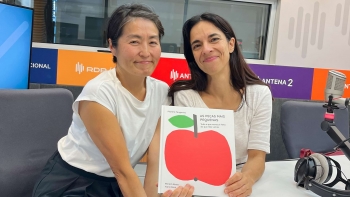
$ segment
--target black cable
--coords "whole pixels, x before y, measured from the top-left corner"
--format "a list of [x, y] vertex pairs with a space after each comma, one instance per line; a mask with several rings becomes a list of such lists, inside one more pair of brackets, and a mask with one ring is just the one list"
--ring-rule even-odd
[[350, 140], [350, 137], [346, 139], [341, 142], [334, 147], [334, 150], [336, 150], [346, 142]]

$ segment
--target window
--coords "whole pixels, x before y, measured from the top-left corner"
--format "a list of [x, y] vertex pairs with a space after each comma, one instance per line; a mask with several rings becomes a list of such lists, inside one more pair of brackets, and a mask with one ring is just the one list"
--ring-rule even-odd
[[103, 47], [105, 43], [103, 39], [105, 24], [105, 0], [58, 0], [53, 2], [55, 6], [53, 9], [55, 9], [54, 14], [55, 18], [54, 25], [54, 43], [77, 45], [100, 47]]
[[[266, 60], [269, 56], [273, 28], [274, 14], [276, 10], [276, 4], [277, 0], [248, 0], [244, 1], [198, 0], [135, 0], [134, 2], [142, 3], [151, 7], [159, 16], [165, 30], [165, 35], [162, 40], [162, 52], [173, 53], [183, 53], [182, 32], [182, 26], [185, 21], [194, 15], [206, 12], [216, 13], [226, 19], [230, 23], [234, 30], [245, 59], [258, 60]], [[49, 0], [45, 7], [45, 13], [50, 13], [45, 15], [46, 32], [44, 41], [35, 41], [42, 42], [99, 47], [106, 47], [105, 28], [109, 18], [115, 9], [120, 5], [132, 2], [128, 0]]]
[[[184, 22], [184, 12], [185, 0], [139, 0], [135, 2], [141, 3], [150, 6], [158, 14], [164, 28], [165, 34], [161, 42], [162, 52], [175, 53], [180, 53], [181, 44], [182, 30], [182, 26]], [[110, 6], [108, 15], [110, 16], [115, 9], [115, 8], [119, 6], [131, 2], [128, 0], [113, 0], [117, 2]]]
[[203, 12], [209, 12], [217, 14], [224, 18], [229, 22], [233, 29], [236, 35], [237, 40], [245, 58], [248, 59], [257, 59], [261, 60], [264, 59], [266, 42], [268, 21], [269, 15], [270, 5], [264, 4], [222, 1], [219, 1], [190, 0], [188, 6], [186, 19]]

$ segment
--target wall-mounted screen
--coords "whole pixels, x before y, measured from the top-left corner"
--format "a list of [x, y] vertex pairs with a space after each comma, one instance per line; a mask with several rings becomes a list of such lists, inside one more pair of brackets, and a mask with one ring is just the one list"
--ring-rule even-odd
[[29, 76], [31, 52], [33, 23], [33, 9], [25, 7], [12, 5], [0, 2], [0, 89], [27, 89], [29, 84]]

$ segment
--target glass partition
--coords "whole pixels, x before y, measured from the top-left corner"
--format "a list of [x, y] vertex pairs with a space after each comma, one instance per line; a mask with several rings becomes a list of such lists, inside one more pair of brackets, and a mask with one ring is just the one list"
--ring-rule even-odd
[[257, 59], [261, 60], [264, 59], [267, 33], [270, 5], [266, 4], [248, 3], [239, 2], [221, 1], [190, 0], [188, 4], [187, 10], [187, 14], [186, 19], [203, 12], [209, 12], [217, 14], [223, 17], [229, 22], [233, 29], [236, 35], [237, 40], [245, 58], [248, 59]]
[[[173, 53], [183, 53], [182, 42], [182, 26], [185, 21], [194, 15], [206, 12], [210, 12], [218, 14], [228, 20], [235, 31], [239, 44], [246, 59], [264, 60], [267, 48], [267, 43], [271, 42], [268, 38], [269, 25], [272, 7], [270, 3], [261, 3], [261, 0], [246, 2], [242, 1], [204, 0], [137, 0], [133, 1], [125, 0], [48, 0], [44, 1], [34, 0], [23, 0], [27, 5], [30, 1], [37, 12], [34, 21], [34, 42], [40, 42], [99, 47], [106, 47], [105, 28], [109, 18], [115, 9], [120, 5], [133, 2], [137, 2], [147, 5], [153, 9], [159, 16], [165, 29], [165, 35], [161, 42], [162, 52]], [[23, 3], [19, 0], [16, 0], [17, 3]]]

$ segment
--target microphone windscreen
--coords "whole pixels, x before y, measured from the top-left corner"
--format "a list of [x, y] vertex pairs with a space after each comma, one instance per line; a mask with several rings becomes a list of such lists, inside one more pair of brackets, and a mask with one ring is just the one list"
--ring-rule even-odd
[[342, 97], [344, 90], [346, 78], [346, 77], [347, 76], [342, 73], [334, 70], [330, 70], [328, 73], [328, 75], [325, 92], [325, 99], [327, 102], [329, 95], [333, 95], [333, 98], [338, 98]]

